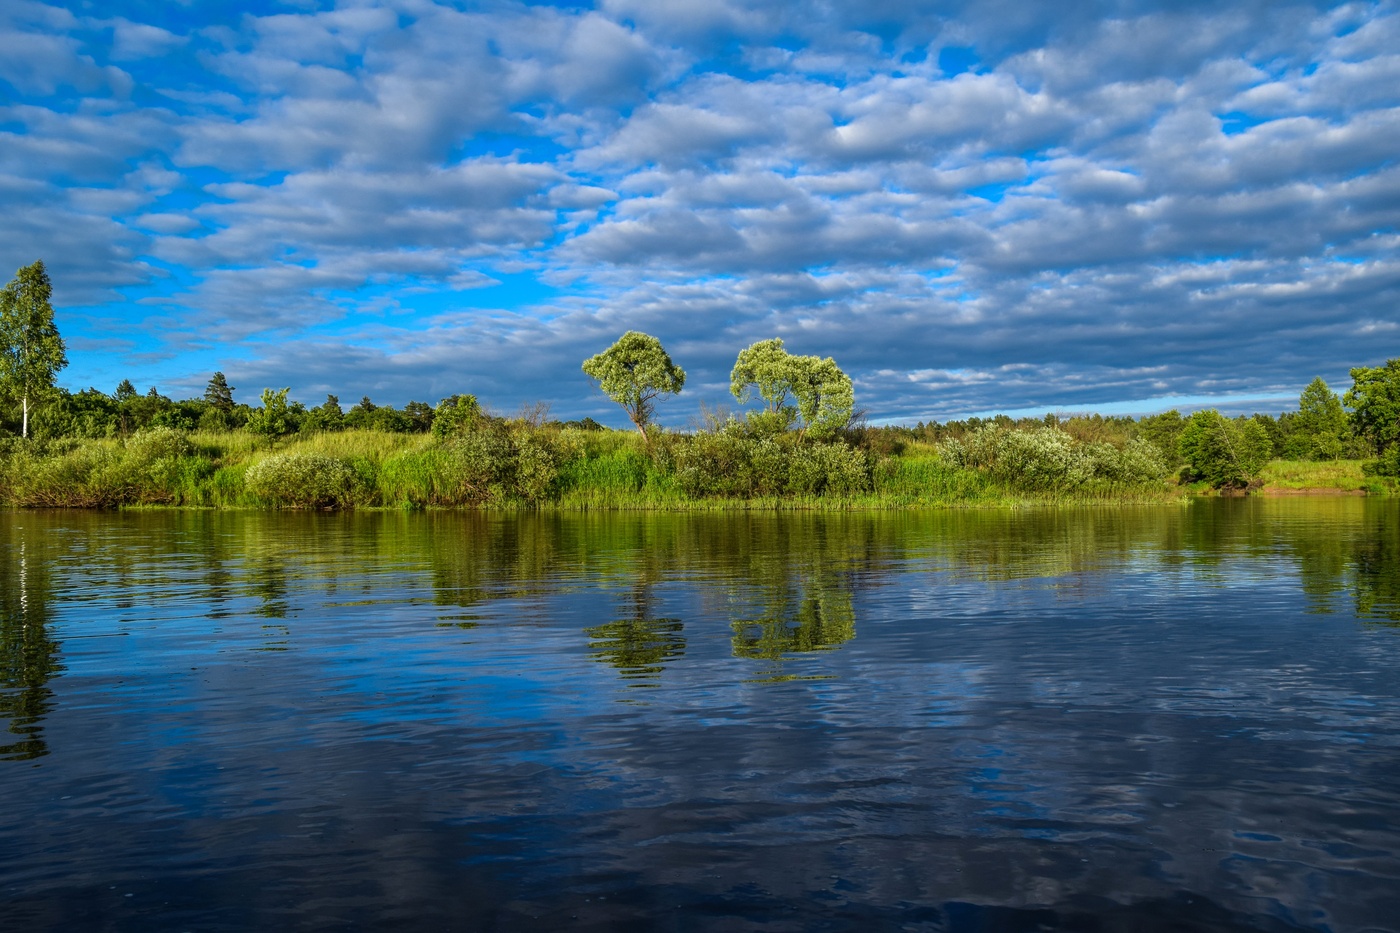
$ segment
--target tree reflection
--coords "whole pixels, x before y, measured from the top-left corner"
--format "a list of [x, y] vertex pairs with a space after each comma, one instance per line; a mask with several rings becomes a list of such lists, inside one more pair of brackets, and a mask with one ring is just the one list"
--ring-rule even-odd
[[[759, 672], [758, 680], [785, 680], [784, 660], [796, 655], [834, 649], [855, 637], [854, 582], [858, 569], [869, 570], [886, 562], [881, 524], [863, 520], [830, 519], [765, 527], [761, 545], [745, 549], [747, 572], [741, 590], [735, 594], [740, 609], [731, 615], [731, 646], [734, 657], [767, 662]], [[772, 548], [774, 534], [782, 539]]]
[[590, 658], [617, 667], [622, 678], [635, 687], [659, 687], [661, 673], [668, 663], [684, 656], [686, 640], [682, 632], [684, 626], [680, 618], [654, 618], [652, 587], [649, 583], [639, 583], [629, 590], [626, 616], [598, 626], [587, 628], [583, 631], [590, 639]]
[[1360, 617], [1400, 624], [1400, 513], [1392, 509], [1376, 509], [1374, 522], [1369, 523], [1366, 533], [1355, 538], [1352, 557], [1354, 573], [1356, 613]]
[[730, 624], [733, 630], [732, 647], [734, 656], [772, 662], [764, 671], [769, 676], [781, 675], [783, 658], [795, 654], [834, 649], [855, 637], [855, 614], [850, 587], [844, 584], [842, 575], [813, 574], [792, 578], [786, 585], [769, 589], [761, 614], [755, 617], [734, 619]]
[[42, 734], [42, 720], [51, 711], [53, 692], [48, 686], [49, 680], [63, 669], [59, 661], [60, 643], [49, 636], [48, 627], [52, 619], [52, 586], [46, 561], [33, 553], [22, 538], [10, 546], [0, 565], [0, 715], [9, 719], [8, 732], [19, 740], [0, 743], [0, 759], [32, 759], [47, 755], [48, 749]]

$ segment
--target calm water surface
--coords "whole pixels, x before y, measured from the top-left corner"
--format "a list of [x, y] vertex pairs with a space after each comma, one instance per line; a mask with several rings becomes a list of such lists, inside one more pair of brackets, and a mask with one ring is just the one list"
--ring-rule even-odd
[[841, 515], [524, 515], [0, 514], [0, 929], [31, 930], [1200, 930], [1400, 931], [1400, 502], [1335, 499], [1211, 501], [1153, 509]]

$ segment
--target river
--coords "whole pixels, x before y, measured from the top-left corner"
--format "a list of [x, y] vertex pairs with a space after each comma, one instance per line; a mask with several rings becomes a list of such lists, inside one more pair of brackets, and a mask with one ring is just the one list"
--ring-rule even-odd
[[276, 514], [197, 512], [0, 512], [0, 929], [31, 930], [1055, 930], [1400, 930], [1400, 503], [1390, 499], [1208, 500], [1164, 507], [824, 514]]

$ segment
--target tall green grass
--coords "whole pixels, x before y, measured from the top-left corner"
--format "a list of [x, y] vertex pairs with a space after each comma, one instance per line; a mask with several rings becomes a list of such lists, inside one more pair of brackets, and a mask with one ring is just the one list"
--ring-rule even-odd
[[350, 431], [298, 436], [273, 444], [243, 432], [185, 434], [166, 427], [143, 431], [125, 440], [76, 440], [48, 443], [9, 442], [0, 449], [0, 500], [10, 506], [103, 508], [157, 506], [228, 509], [306, 508], [450, 508], [608, 510], [722, 510], [883, 509], [935, 506], [976, 507], [1104, 501], [1161, 501], [1175, 494], [1165, 483], [1078, 479], [1074, 485], [1020, 482], [1009, 472], [955, 464], [934, 445], [912, 444], [898, 455], [883, 457], [845, 444], [810, 444], [790, 435], [754, 435], [720, 431], [660, 436], [649, 449], [636, 433], [536, 427], [524, 422], [493, 421], [445, 438], [375, 431]]

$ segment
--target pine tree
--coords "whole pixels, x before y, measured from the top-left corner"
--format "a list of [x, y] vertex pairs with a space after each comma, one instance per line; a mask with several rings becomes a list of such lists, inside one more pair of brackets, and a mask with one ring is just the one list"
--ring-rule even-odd
[[233, 392], [235, 387], [230, 387], [225, 376], [222, 372], [215, 372], [209, 381], [204, 394], [204, 398], [212, 407], [225, 412], [230, 412], [234, 408]]

